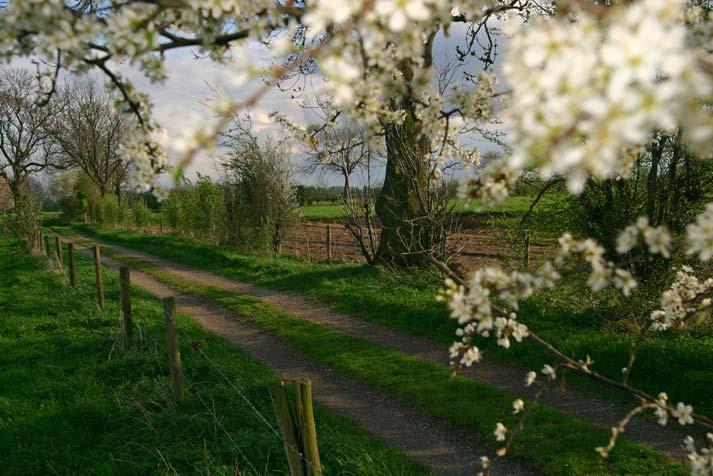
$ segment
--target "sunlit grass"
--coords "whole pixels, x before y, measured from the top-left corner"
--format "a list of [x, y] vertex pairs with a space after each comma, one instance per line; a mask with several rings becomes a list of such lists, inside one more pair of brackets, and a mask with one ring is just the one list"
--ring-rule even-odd
[[[169, 396], [170, 383], [164, 344], [163, 315], [160, 301], [134, 286], [132, 300], [139, 331], [132, 345], [125, 344], [119, 325], [117, 273], [105, 269], [106, 309], [97, 311], [91, 260], [78, 256], [80, 288], [73, 290], [61, 275], [47, 270], [43, 258], [20, 255], [14, 245], [0, 239], [0, 429], [0, 474], [96, 474], [119, 475], [156, 474], [252, 474], [250, 463], [261, 474], [288, 474], [281, 442], [232, 388], [234, 384], [275, 427], [267, 388], [277, 377], [266, 368], [195, 324], [185, 316], [179, 316], [183, 362], [188, 389], [185, 401], [175, 407]], [[429, 474], [348, 420], [317, 407], [317, 429], [325, 474], [412, 475]], [[199, 342], [215, 367], [192, 348], [190, 341]], [[218, 373], [218, 369], [230, 379], [231, 385]], [[227, 437], [220, 424], [231, 434]]]
[[[452, 340], [456, 326], [443, 306], [434, 300], [440, 285], [421, 277], [397, 277], [373, 267], [347, 264], [310, 263], [286, 256], [273, 257], [232, 251], [169, 236], [158, 236], [81, 226], [80, 230], [110, 242], [131, 247], [237, 279], [267, 287], [306, 295], [342, 311], [416, 335], [429, 337], [444, 342], [444, 353], [447, 343]], [[591, 355], [599, 371], [614, 378], [621, 377], [621, 368], [626, 365], [632, 334], [616, 329], [635, 324], [616, 300], [609, 303], [592, 300], [575, 280], [567, 281], [553, 291], [525, 302], [522, 307], [520, 319], [543, 337], [554, 343], [568, 354], [579, 359]], [[708, 396], [710, 384], [713, 379], [713, 333], [709, 330], [656, 332], [641, 345], [638, 359], [630, 377], [631, 383], [653, 394], [666, 390], [672, 400], [689, 402], [701, 413], [713, 416], [713, 401]], [[532, 369], [551, 362], [551, 358], [535, 345], [528, 343], [513, 345], [507, 352], [489, 342], [480, 343], [489, 357], [512, 362]], [[611, 395], [608, 391], [592, 383], [589, 389]]]

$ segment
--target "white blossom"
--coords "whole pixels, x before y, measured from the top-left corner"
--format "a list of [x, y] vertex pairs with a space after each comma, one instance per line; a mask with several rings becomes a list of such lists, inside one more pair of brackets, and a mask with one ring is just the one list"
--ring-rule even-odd
[[471, 346], [466, 350], [461, 359], [461, 363], [467, 367], [470, 367], [474, 362], [478, 363], [481, 359], [481, 353], [477, 347]]
[[691, 405], [686, 405], [682, 402], [678, 402], [678, 403], [675, 409], [671, 411], [672, 416], [678, 419], [679, 424], [684, 425], [693, 423], [692, 413], [693, 409]]
[[696, 447], [694, 439], [690, 436], [687, 436], [684, 441], [684, 448], [691, 470], [692, 476], [710, 476], [713, 472], [713, 433], [706, 433], [707, 447], [702, 447], [699, 451]]
[[661, 392], [658, 396], [656, 403], [655, 414], [657, 418], [657, 422], [662, 426], [666, 426], [668, 419], [668, 411], [667, 407], [668, 397], [665, 392]]
[[[699, 69], [695, 51], [688, 44], [686, 27], [680, 19], [686, 3], [682, 0], [642, 0], [617, 7], [604, 19], [597, 19], [584, 12], [577, 12], [576, 20], [564, 15], [535, 21], [527, 28], [519, 28], [508, 46], [510, 50], [503, 69], [508, 83], [512, 88], [512, 100], [507, 114], [514, 150], [509, 163], [516, 169], [535, 163], [545, 177], [559, 173], [566, 174], [570, 191], [580, 192], [587, 177], [608, 178], [627, 173], [635, 154], [624, 152], [645, 144], [654, 130], [673, 132], [679, 125], [688, 130], [710, 129], [710, 122], [698, 100], [711, 94], [710, 83]], [[700, 136], [696, 142], [710, 144], [709, 134]]]
[[512, 189], [520, 176], [520, 172], [516, 169], [511, 167], [506, 161], [499, 160], [488, 163], [478, 176], [467, 179], [461, 182], [459, 190], [459, 198], [464, 199], [477, 199], [482, 200], [485, 205], [489, 205], [499, 203], [503, 201], [508, 197], [510, 189]]
[[556, 372], [554, 368], [547, 364], [546, 363], [541, 371], [542, 374], [550, 380], [554, 380], [556, 377]]
[[688, 254], [697, 254], [701, 261], [709, 261], [713, 255], [713, 203], [708, 203], [704, 212], [698, 215], [695, 222], [689, 225], [686, 230], [686, 238], [688, 246], [687, 250]]
[[627, 253], [637, 246], [640, 238], [652, 254], [659, 254], [666, 258], [670, 257], [670, 251], [672, 239], [667, 230], [663, 226], [655, 227], [650, 227], [648, 218], [644, 217], [640, 217], [636, 223], [625, 228], [620, 234], [617, 239], [617, 252], [621, 254]]
[[668, 289], [662, 293], [659, 309], [653, 311], [650, 316], [653, 330], [662, 330], [674, 327], [684, 326], [688, 317], [711, 307], [711, 300], [710, 295], [713, 291], [713, 278], [701, 280], [695, 275], [690, 267], [684, 266], [677, 271], [674, 281]]
[[402, 32], [409, 24], [410, 20], [415, 21], [423, 21], [428, 19], [431, 13], [426, 1], [422, 0], [377, 0], [375, 4], [376, 13], [386, 18], [388, 27], [395, 32]]
[[498, 422], [496, 425], [496, 430], [495, 428], [494, 434], [496, 437], [496, 441], [504, 441], [506, 437], [505, 437], [507, 430], [507, 429], [502, 423]]

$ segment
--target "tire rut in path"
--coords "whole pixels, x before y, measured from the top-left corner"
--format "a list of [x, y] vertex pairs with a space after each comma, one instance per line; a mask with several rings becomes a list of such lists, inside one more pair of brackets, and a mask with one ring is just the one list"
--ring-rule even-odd
[[[340, 312], [306, 297], [256, 286], [128, 248], [108, 243], [77, 233], [81, 238], [94, 242], [128, 258], [136, 258], [148, 262], [159, 270], [166, 271], [187, 280], [242, 294], [253, 296], [298, 318], [330, 327], [336, 330], [435, 364], [448, 366], [447, 344], [430, 339], [411, 335], [365, 319], [360, 319]], [[606, 430], [626, 415], [631, 407], [594, 396], [570, 386], [564, 393], [553, 387], [547, 388], [540, 399], [542, 403]], [[625, 437], [648, 445], [674, 459], [681, 459], [682, 453], [681, 444], [687, 433], [674, 426], [662, 427], [650, 418], [637, 418], [627, 426]], [[535, 390], [524, 385], [524, 376], [528, 370], [509, 364], [485, 360], [471, 368], [463, 370], [462, 374], [525, 398], [533, 398]]]
[[[174, 295], [177, 310], [188, 315], [205, 328], [269, 367], [283, 379], [306, 378], [312, 380], [314, 397], [320, 405], [354, 420], [371, 433], [381, 438], [390, 446], [401, 451], [411, 460], [421, 464], [444, 476], [472, 476], [479, 468], [479, 456], [484, 453], [464, 430], [435, 419], [423, 416], [408, 406], [335, 371], [313, 359], [305, 356], [256, 326], [235, 320], [231, 312], [214, 303], [205, 302], [194, 296], [177, 293], [156, 279], [132, 268], [132, 284], [137, 285], [160, 298]], [[495, 460], [492, 473], [496, 475], [521, 476], [537, 474], [516, 460], [506, 458]], [[113, 269], [117, 269], [124, 264], [107, 257], [103, 257], [103, 265]], [[75, 241], [79, 251], [89, 255], [87, 247]]]

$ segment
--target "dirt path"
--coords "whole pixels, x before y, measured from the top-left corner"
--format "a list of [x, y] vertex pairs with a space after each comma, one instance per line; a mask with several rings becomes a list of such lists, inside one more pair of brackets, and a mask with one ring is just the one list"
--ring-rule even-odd
[[[378, 324], [341, 313], [325, 305], [305, 297], [255, 286], [127, 248], [98, 241], [84, 235], [76, 234], [84, 239], [94, 241], [123, 256], [144, 260], [159, 269], [191, 281], [258, 298], [264, 302], [285, 311], [298, 318], [330, 327], [339, 331], [414, 357], [444, 366], [448, 365], [447, 345], [430, 339], [410, 335]], [[630, 407], [590, 395], [570, 386], [565, 393], [553, 387], [546, 390], [541, 399], [543, 403], [601, 428], [608, 429], [629, 411]], [[682, 455], [681, 444], [687, 433], [674, 426], [661, 427], [652, 419], [635, 419], [627, 428], [625, 436], [630, 439], [647, 444], [675, 459], [680, 459]], [[524, 386], [524, 377], [527, 370], [513, 365], [486, 360], [462, 374], [518, 395], [529, 398], [533, 396], [534, 390]]]
[[[270, 368], [283, 378], [293, 379], [302, 377], [312, 380], [315, 398], [319, 404], [356, 421], [373, 434], [383, 439], [388, 445], [401, 451], [413, 461], [421, 464], [444, 476], [472, 476], [479, 468], [479, 456], [484, 453], [463, 430], [434, 419], [421, 415], [406, 405], [366, 386], [298, 352], [256, 326], [236, 321], [230, 311], [213, 303], [206, 302], [191, 295], [179, 294], [155, 279], [132, 268], [132, 284], [138, 285], [159, 298], [174, 296], [178, 311], [186, 314], [204, 327]], [[520, 476], [536, 474], [517, 460], [505, 458], [495, 462], [493, 475]], [[103, 256], [103, 265], [117, 270], [121, 263]], [[89, 251], [83, 244], [76, 242], [78, 251], [88, 255]], [[124, 254], [122, 249], [116, 248], [117, 253]]]

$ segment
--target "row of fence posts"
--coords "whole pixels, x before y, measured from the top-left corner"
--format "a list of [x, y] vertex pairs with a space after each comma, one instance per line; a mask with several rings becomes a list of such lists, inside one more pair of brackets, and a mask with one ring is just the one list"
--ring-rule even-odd
[[[526, 234], [524, 239], [523, 254], [523, 264], [526, 269], [530, 267], [531, 238], [530, 233]], [[326, 236], [327, 258], [328, 261], [332, 261], [333, 257], [332, 244], [332, 226], [329, 224], [327, 224], [326, 229]]]
[[[270, 387], [270, 395], [287, 458], [291, 476], [320, 476], [322, 472], [318, 449], [313, 409], [311, 382], [305, 379], [291, 381], [283, 381]], [[163, 307], [167, 349], [172, 385], [172, 397], [174, 402], [181, 402], [184, 398], [184, 378], [176, 317], [175, 297], [164, 297], [162, 301]], [[123, 266], [119, 267], [120, 303], [124, 334], [128, 341], [132, 338], [134, 325], [131, 300], [131, 285], [130, 268]], [[55, 252], [53, 258], [49, 237], [38, 232], [35, 245], [40, 253], [44, 252], [49, 260], [54, 260], [59, 270], [64, 272], [62, 242], [60, 236], [55, 236]], [[100, 309], [104, 308], [105, 300], [100, 247], [95, 245], [92, 250], [97, 292], [97, 302]], [[68, 242], [68, 257], [67, 268], [70, 284], [74, 289], [78, 285], [74, 243]], [[287, 391], [291, 387], [294, 392], [293, 398], [289, 398]], [[328, 235], [331, 244], [331, 230]]]

